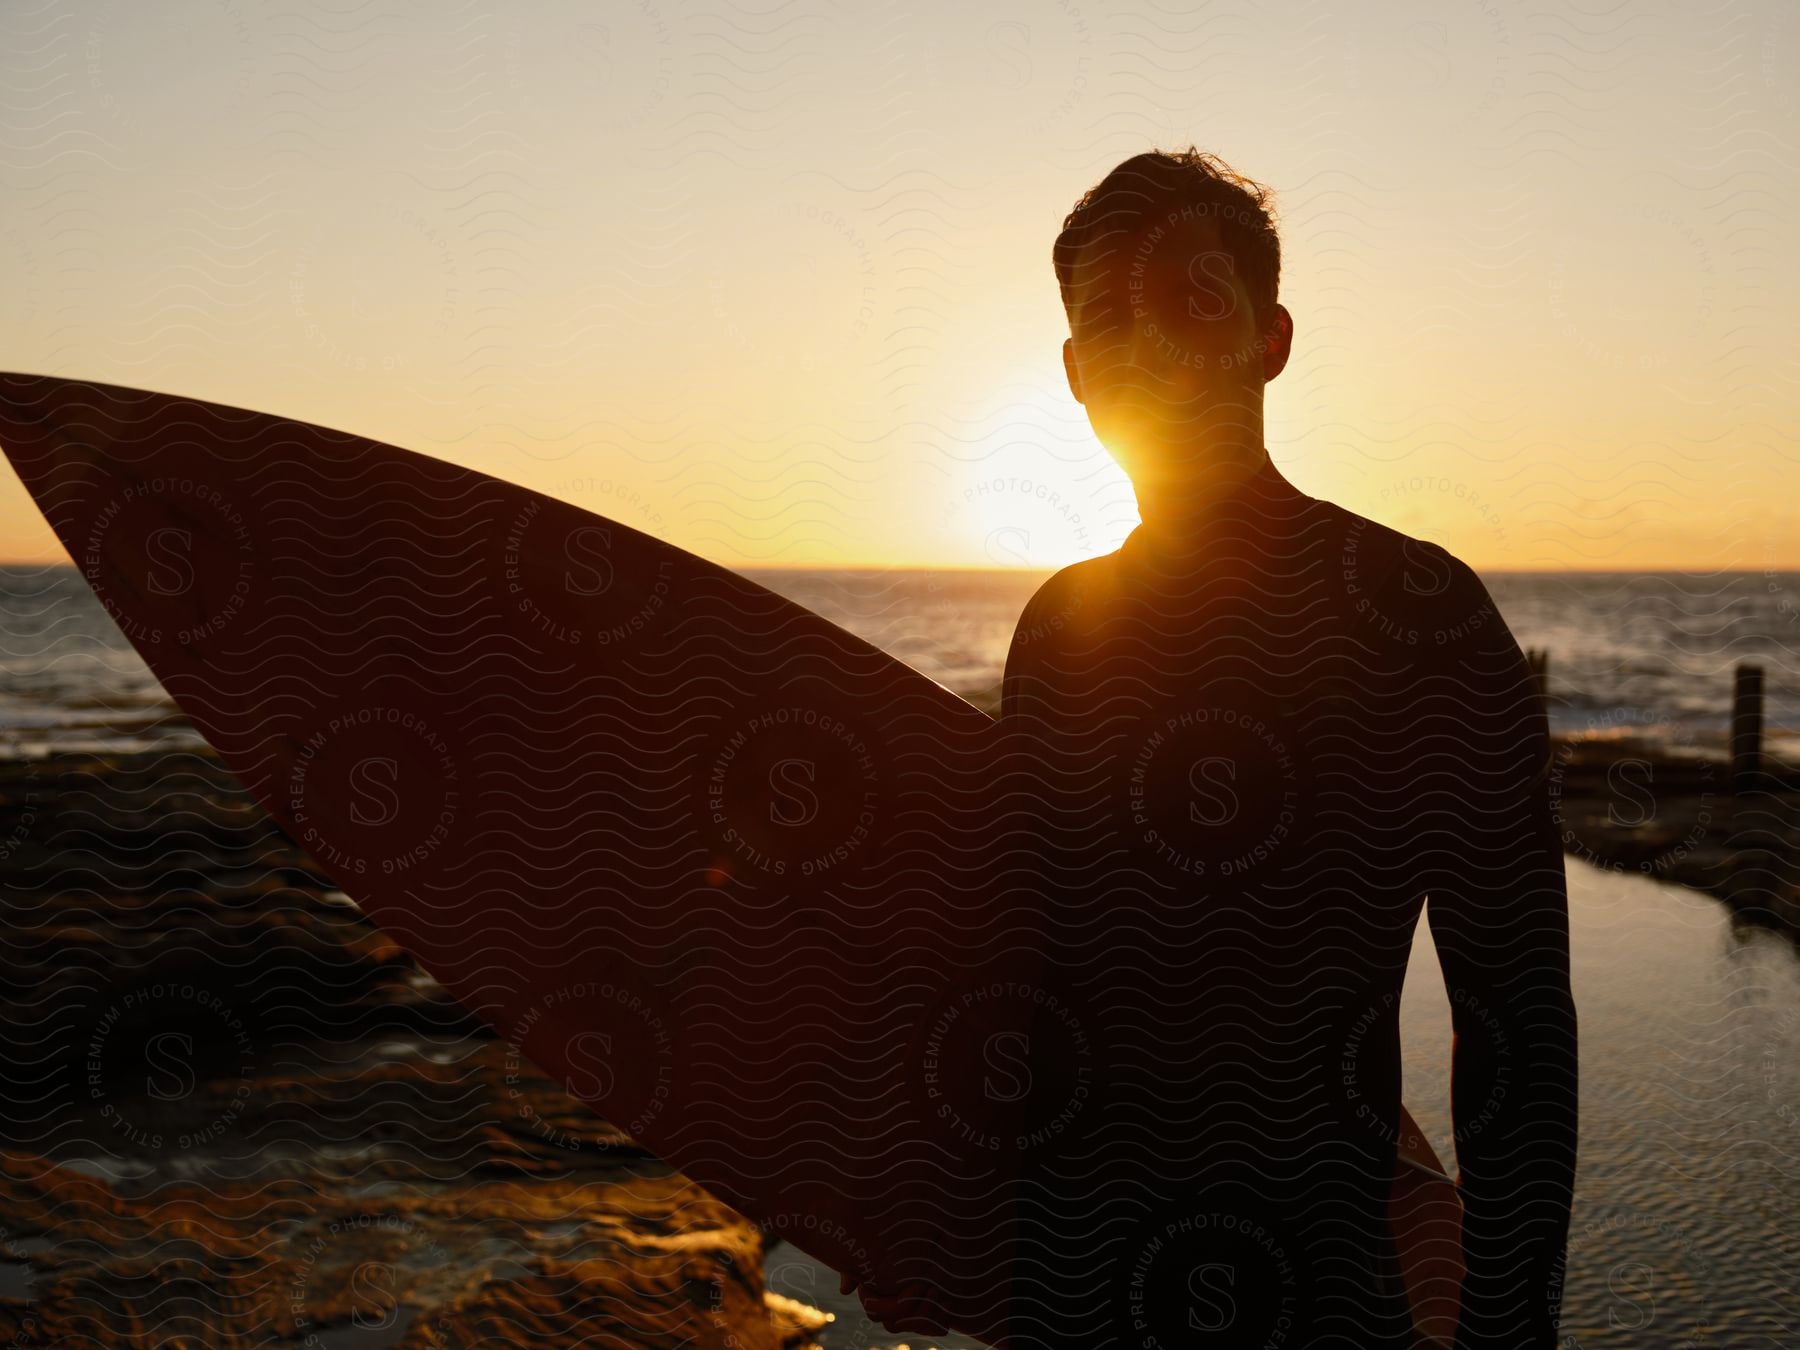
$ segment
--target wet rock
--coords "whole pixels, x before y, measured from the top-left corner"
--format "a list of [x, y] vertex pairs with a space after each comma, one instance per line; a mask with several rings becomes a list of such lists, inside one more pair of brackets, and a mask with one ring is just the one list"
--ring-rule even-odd
[[809, 1342], [821, 1315], [765, 1292], [757, 1229], [564, 1092], [457, 1003], [330, 884], [207, 753], [185, 749], [0, 762], [0, 1144], [0, 1336], [22, 1346], [473, 1346], [595, 1343], [793, 1348]]
[[1764, 775], [1760, 792], [1733, 793], [1728, 762], [1721, 756], [1679, 750], [1635, 738], [1576, 738], [1559, 740], [1553, 750], [1549, 788], [1552, 810], [1567, 852], [1602, 867], [1634, 872], [1708, 891], [1745, 914], [1800, 931], [1800, 776], [1779, 765]]

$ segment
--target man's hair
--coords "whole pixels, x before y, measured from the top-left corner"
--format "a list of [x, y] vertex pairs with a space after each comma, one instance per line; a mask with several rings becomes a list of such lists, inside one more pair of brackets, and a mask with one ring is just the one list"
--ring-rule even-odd
[[[1076, 269], [1085, 248], [1112, 240], [1112, 251], [1122, 250], [1131, 236], [1154, 222], [1171, 222], [1182, 211], [1201, 212], [1218, 218], [1220, 238], [1252, 298], [1259, 318], [1275, 304], [1279, 287], [1280, 245], [1274, 219], [1272, 190], [1238, 174], [1217, 157], [1191, 146], [1185, 150], [1145, 152], [1123, 161], [1083, 195], [1065, 219], [1054, 246], [1053, 260], [1065, 309], [1073, 319], [1078, 299]], [[1092, 267], [1100, 255], [1085, 260]]]

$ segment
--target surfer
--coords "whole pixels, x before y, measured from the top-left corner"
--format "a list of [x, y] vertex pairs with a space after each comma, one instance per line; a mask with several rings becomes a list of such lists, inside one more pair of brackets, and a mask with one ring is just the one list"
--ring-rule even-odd
[[[1550, 1345], [1555, 1331], [1574, 1157], [1575, 1041], [1562, 858], [1547, 802], [1548, 730], [1531, 672], [1477, 577], [1451, 554], [1297, 491], [1263, 446], [1263, 387], [1288, 361], [1293, 322], [1276, 300], [1280, 253], [1260, 189], [1191, 151], [1130, 159], [1075, 206], [1053, 255], [1070, 319], [1069, 384], [1136, 484], [1143, 522], [1119, 551], [1060, 571], [1026, 607], [1007, 664], [999, 723], [816, 615], [660, 540], [489, 477], [327, 428], [144, 390], [0, 372], [0, 446], [155, 676], [277, 823], [313, 844], [368, 916], [519, 1050], [729, 1205], [797, 1235], [892, 1323], [951, 1325], [1000, 1347], [1412, 1345], [1419, 1337], [1417, 1229], [1389, 1223], [1396, 1162], [1420, 1152], [1400, 1108], [1399, 1001], [1417, 922], [1427, 915], [1455, 1015], [1454, 1102], [1464, 1347]], [[578, 633], [630, 636], [633, 649], [583, 663], [569, 651]], [[165, 544], [177, 537], [192, 585], [160, 585]], [[775, 953], [818, 952], [801, 997]], [[543, 840], [605, 839], [593, 849], [521, 846], [521, 819]], [[257, 622], [213, 622], [238, 603], [251, 576]], [[568, 561], [604, 548], [605, 586]]]
[[[1277, 298], [1281, 252], [1266, 190], [1195, 149], [1130, 157], [1077, 202], [1054, 245], [1054, 265], [1071, 328], [1062, 350], [1070, 389], [1135, 486], [1141, 522], [1118, 551], [1061, 569], [1033, 596], [1019, 622], [1004, 676], [1002, 726], [1016, 729], [1044, 788], [1044, 899], [1067, 997], [1107, 1044], [1100, 1081], [1073, 1137], [1023, 1156], [1010, 1345], [1420, 1346], [1385, 1206], [1400, 1136], [1399, 1001], [1415, 926], [1425, 913], [1452, 1006], [1456, 1185], [1463, 1207], [1460, 1348], [1554, 1345], [1576, 1149], [1576, 1051], [1563, 862], [1548, 803], [1549, 730], [1533, 675], [1479, 578], [1451, 553], [1298, 491], [1272, 462], [1264, 442], [1264, 388], [1290, 361], [1295, 324]], [[1160, 1095], [1135, 1090], [1147, 1058], [1161, 1070]], [[1039, 1090], [1057, 1093], [1057, 1064], [1042, 1063]]]

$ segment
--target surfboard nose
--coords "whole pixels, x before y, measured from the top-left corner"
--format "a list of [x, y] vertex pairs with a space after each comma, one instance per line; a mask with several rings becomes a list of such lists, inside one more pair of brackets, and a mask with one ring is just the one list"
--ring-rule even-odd
[[[0, 445], [34, 495], [76, 464], [102, 467], [112, 461], [130, 461], [126, 440], [134, 423], [147, 417], [165, 396], [91, 381], [16, 372], [0, 372]], [[147, 445], [139, 450], [141, 455], [152, 453]]]
[[0, 444], [31, 496], [115, 623], [134, 644], [202, 649], [248, 611], [258, 546], [241, 465], [232, 463], [230, 447], [250, 442], [249, 421], [212, 405], [96, 382], [11, 372], [0, 375]]

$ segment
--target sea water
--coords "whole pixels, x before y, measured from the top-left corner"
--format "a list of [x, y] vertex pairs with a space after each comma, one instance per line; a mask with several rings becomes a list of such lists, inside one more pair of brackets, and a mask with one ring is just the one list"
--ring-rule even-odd
[[[1483, 579], [1521, 646], [1549, 651], [1552, 729], [1566, 733], [1640, 735], [1682, 746], [1722, 747], [1728, 729], [1733, 666], [1748, 660], [1764, 667], [1768, 745], [1791, 759], [1800, 754], [1800, 573], [1538, 573], [1489, 573]], [[72, 566], [0, 567], [0, 748], [102, 736], [107, 727], [132, 726], [173, 711], [159, 686]], [[978, 700], [998, 688], [1016, 619], [1045, 573], [1009, 570], [827, 569], [746, 569], [744, 574], [839, 624], [952, 689]]]

